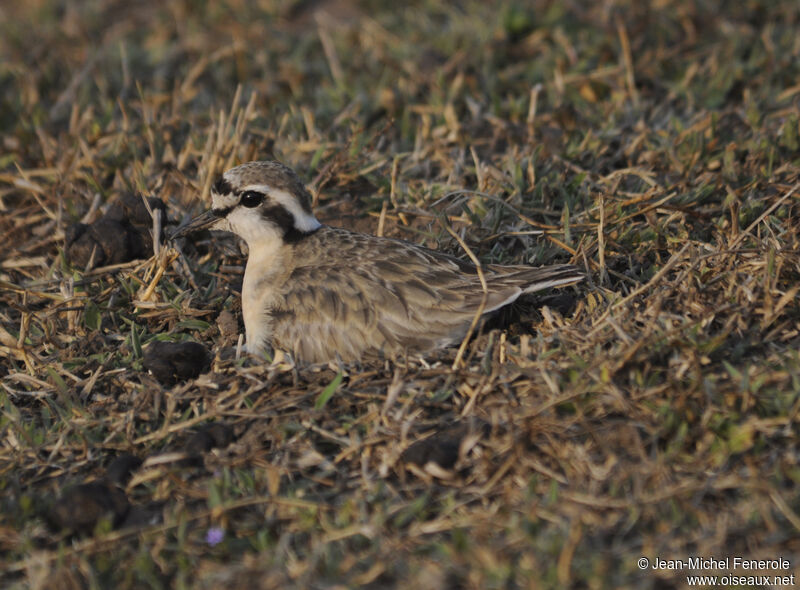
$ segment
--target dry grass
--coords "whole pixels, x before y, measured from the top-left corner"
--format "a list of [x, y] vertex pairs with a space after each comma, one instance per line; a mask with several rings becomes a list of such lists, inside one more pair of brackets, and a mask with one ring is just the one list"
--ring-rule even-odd
[[[686, 572], [638, 570], [637, 558], [740, 557], [790, 559], [792, 574], [799, 562], [800, 260], [800, 12], [795, 1], [600, 3], [418, 3], [413, 11], [382, 2], [260, 2], [30, 2], [0, 9], [0, 359], [0, 581], [6, 587], [266, 587], [670, 588], [684, 586]], [[310, 182], [322, 220], [433, 245], [466, 257], [460, 239], [484, 262], [572, 262], [587, 268], [588, 283], [539, 298], [509, 330], [486, 332], [468, 344], [462, 365], [451, 369], [457, 351], [395, 364], [293, 369], [236, 358], [242, 254], [235, 240], [215, 238], [110, 267], [78, 268], [64, 257], [65, 231], [76, 222], [97, 220], [129, 191], [158, 196], [166, 203], [169, 225], [203, 209], [213, 177], [234, 163], [273, 156], [293, 166]], [[101, 481], [111, 461], [125, 452], [145, 461], [122, 486], [131, 506], [125, 519], [96, 518], [78, 533], [46, 524], [63, 493], [81, 482]], [[166, 387], [143, 369], [143, 351], [156, 340], [203, 342], [215, 355], [210, 373]], [[232, 439], [187, 460], [203, 426], [230, 425]]]

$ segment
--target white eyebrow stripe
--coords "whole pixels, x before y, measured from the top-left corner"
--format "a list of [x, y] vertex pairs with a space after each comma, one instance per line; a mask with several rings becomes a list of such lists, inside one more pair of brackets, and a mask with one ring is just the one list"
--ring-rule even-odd
[[250, 191], [257, 191], [269, 196], [272, 200], [281, 205], [292, 214], [295, 224], [295, 229], [305, 233], [318, 229], [321, 225], [314, 215], [303, 210], [298, 200], [289, 193], [264, 184], [254, 184], [243, 187], [243, 192]]
[[233, 195], [229, 195], [227, 194], [223, 195], [216, 193], [212, 192], [211, 196], [213, 208], [222, 209], [226, 209], [234, 207], [238, 204], [239, 198]]

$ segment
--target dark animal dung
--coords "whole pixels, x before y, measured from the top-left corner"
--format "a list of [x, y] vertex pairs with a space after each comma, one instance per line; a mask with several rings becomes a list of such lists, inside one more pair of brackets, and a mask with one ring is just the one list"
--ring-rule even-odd
[[145, 368], [151, 372], [160, 383], [171, 386], [181, 381], [195, 378], [207, 370], [210, 364], [211, 356], [205, 346], [195, 342], [182, 342], [178, 343], [164, 342], [153, 342], [145, 349], [143, 363]]

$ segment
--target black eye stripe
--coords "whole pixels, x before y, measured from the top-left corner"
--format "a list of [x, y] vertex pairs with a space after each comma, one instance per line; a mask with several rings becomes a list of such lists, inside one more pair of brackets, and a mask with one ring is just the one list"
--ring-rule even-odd
[[284, 240], [289, 243], [293, 243], [317, 231], [302, 232], [295, 227], [295, 220], [294, 215], [281, 204], [275, 204], [268, 207], [261, 209], [260, 212], [263, 218], [275, 224], [281, 230]]
[[276, 204], [267, 207], [260, 211], [263, 218], [274, 223], [282, 230], [284, 234], [294, 228], [295, 221], [293, 215], [282, 205]]
[[226, 217], [234, 208], [235, 207], [227, 207], [223, 208], [217, 209], [212, 209], [212, 213], [216, 216], [222, 218], [222, 217]]

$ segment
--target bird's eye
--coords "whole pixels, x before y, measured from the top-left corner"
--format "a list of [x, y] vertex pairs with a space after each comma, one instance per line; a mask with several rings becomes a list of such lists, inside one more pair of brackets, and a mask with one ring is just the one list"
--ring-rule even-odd
[[262, 193], [254, 191], [245, 191], [241, 196], [240, 201], [242, 205], [249, 208], [253, 208], [258, 206], [262, 203], [264, 199], [264, 195]]

